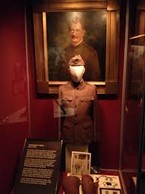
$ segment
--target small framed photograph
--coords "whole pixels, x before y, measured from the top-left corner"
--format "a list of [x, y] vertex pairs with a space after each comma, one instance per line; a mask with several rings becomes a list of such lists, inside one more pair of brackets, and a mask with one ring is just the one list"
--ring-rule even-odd
[[76, 175], [80, 176], [84, 174], [90, 174], [91, 158], [91, 153], [84, 152], [80, 152], [72, 151], [71, 164], [71, 175]]
[[121, 190], [120, 189], [116, 189], [104, 188], [100, 188], [100, 194], [121, 194]]

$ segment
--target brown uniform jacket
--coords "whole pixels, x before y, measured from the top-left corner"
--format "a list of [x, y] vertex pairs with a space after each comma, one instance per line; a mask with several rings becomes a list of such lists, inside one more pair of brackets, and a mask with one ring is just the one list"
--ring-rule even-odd
[[95, 113], [96, 107], [97, 91], [95, 86], [82, 81], [79, 85], [80, 86], [74, 86], [72, 82], [69, 82], [59, 87], [59, 96], [61, 104], [61, 109], [63, 110], [63, 114], [61, 120], [61, 138], [67, 143], [84, 144], [88, 144], [94, 140], [96, 131]]

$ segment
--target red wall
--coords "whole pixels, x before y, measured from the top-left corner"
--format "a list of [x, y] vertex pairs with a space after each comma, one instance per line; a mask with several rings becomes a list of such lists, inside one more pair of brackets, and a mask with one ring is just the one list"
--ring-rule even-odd
[[15, 2], [9, 3], [9, 5], [7, 1], [2, 1], [0, 7], [0, 86], [1, 90], [0, 95], [0, 194], [8, 194], [12, 186], [19, 157], [25, 137], [29, 137], [29, 130], [28, 107], [27, 83], [26, 64], [25, 46], [24, 13], [24, 8], [23, 3], [19, 3], [15, 4]]
[[[24, 5], [23, 1], [13, 1], [13, 3], [7, 0], [0, 6], [0, 84], [1, 91], [0, 96], [0, 194], [8, 194], [12, 188], [18, 162], [19, 158], [25, 138], [29, 137], [36, 138], [49, 138], [53, 139], [57, 137], [57, 132], [58, 124], [57, 119], [53, 117], [53, 99], [41, 99], [36, 97], [35, 88], [35, 81], [33, 50], [31, 29], [28, 29], [28, 62], [26, 57], [25, 44], [26, 39], [25, 34]], [[99, 99], [99, 109], [100, 113], [99, 118], [101, 133], [99, 152], [100, 162], [101, 168], [109, 168], [117, 169], [119, 165], [119, 154], [120, 134], [121, 100], [121, 89], [118, 96], [114, 99]], [[123, 53], [124, 35], [122, 30], [120, 45], [121, 51], [119, 58], [119, 88], [121, 88], [122, 76]]]

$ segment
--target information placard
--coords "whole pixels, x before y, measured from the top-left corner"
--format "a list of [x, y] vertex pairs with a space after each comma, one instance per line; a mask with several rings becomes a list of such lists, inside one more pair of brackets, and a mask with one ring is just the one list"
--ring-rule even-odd
[[42, 140], [30, 139], [26, 139], [24, 146], [17, 177], [16, 178], [15, 190], [14, 194], [37, 194], [49, 194], [47, 193], [55, 194], [57, 193], [59, 177], [59, 171], [61, 154], [62, 146], [62, 141], [54, 141]]

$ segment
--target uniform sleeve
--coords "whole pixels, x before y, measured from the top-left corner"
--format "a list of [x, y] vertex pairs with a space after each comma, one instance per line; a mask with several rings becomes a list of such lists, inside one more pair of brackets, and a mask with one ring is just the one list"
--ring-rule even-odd
[[99, 81], [101, 76], [100, 70], [100, 66], [97, 52], [94, 50], [91, 54], [88, 60], [89, 60], [88, 63], [88, 69], [90, 80], [91, 81], [97, 81], [95, 80]]

